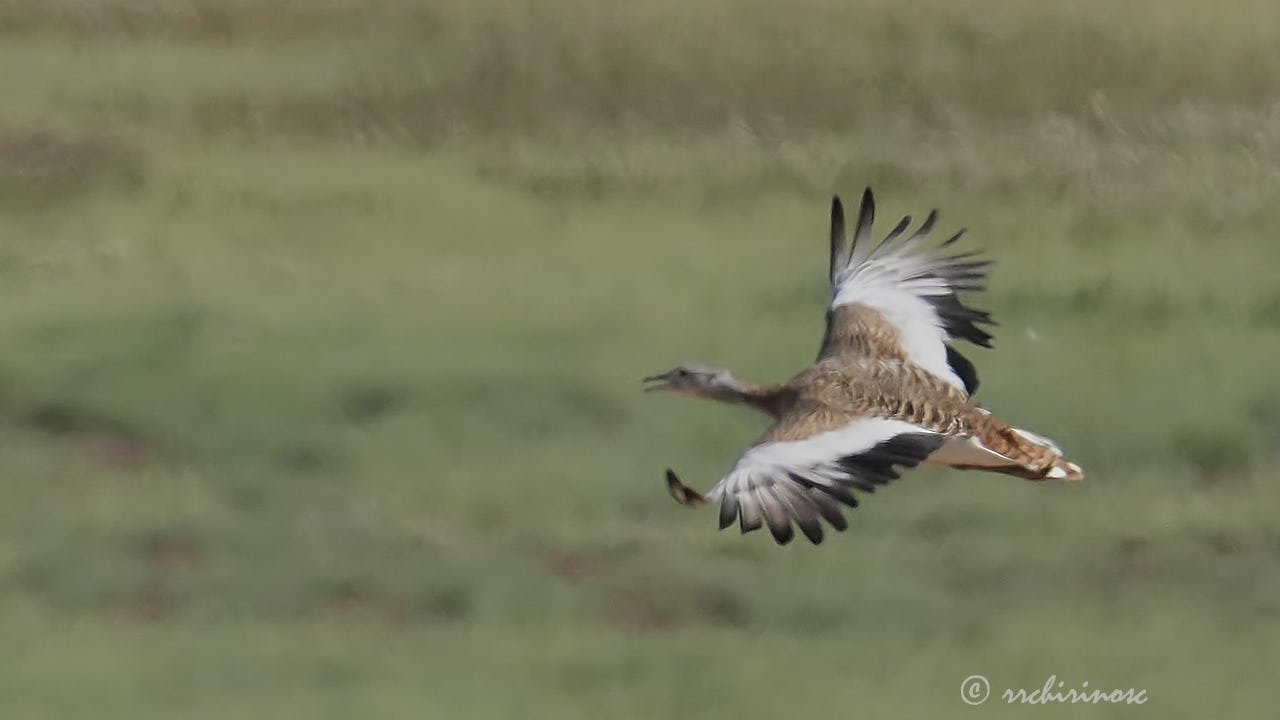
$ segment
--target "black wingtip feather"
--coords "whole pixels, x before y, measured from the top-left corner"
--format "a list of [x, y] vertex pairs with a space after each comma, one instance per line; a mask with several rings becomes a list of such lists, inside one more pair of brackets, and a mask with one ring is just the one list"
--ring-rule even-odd
[[901, 219], [897, 225], [892, 229], [878, 245], [876, 252], [890, 244], [902, 234], [910, 224], [912, 220], [912, 216], [908, 215]]
[[939, 215], [938, 210], [934, 209], [929, 211], [929, 213], [924, 222], [913, 236], [921, 236], [929, 234], [938, 219]]
[[777, 486], [778, 494], [783, 497], [791, 507], [791, 516], [809, 541], [816, 545], [821, 543], [824, 535], [819, 517], [821, 513], [819, 507], [810, 497], [807, 491], [807, 486], [796, 474], [791, 474], [789, 478], [793, 484], [786, 484]]
[[912, 215], [905, 215], [899, 222], [890, 232], [886, 237], [886, 242], [890, 241], [903, 233], [913, 220]]
[[819, 545], [823, 542], [824, 534], [821, 524], [815, 519], [812, 523], [807, 523], [800, 525], [802, 532], [813, 545]]
[[977, 391], [979, 384], [976, 370], [972, 362], [950, 345], [946, 345], [946, 355], [947, 363], [964, 384], [966, 393], [972, 396]]
[[851, 508], [855, 509], [859, 506], [859, 502], [853, 494], [843, 487], [839, 486], [828, 486], [821, 490], [834, 499]]
[[723, 530], [733, 524], [738, 515], [740, 510], [738, 501], [736, 496], [732, 494], [726, 494], [721, 503], [719, 511], [719, 529]]
[[788, 523], [783, 525], [779, 525], [769, 524], [769, 528], [775, 542], [779, 545], [788, 545], [794, 537], [794, 532], [790, 524]]
[[858, 219], [854, 234], [853, 242], [855, 247], [860, 242], [869, 237], [870, 231], [874, 222], [875, 212], [875, 203], [873, 194], [871, 188], [867, 187], [864, 192], [861, 201]]
[[829, 275], [833, 284], [840, 267], [846, 233], [843, 206], [840, 197], [836, 195], [832, 197], [830, 232], [830, 252]]
[[810, 488], [807, 495], [816, 507], [820, 515], [837, 531], [847, 530], [848, 524], [842, 513], [836, 500], [825, 493], [820, 489]]

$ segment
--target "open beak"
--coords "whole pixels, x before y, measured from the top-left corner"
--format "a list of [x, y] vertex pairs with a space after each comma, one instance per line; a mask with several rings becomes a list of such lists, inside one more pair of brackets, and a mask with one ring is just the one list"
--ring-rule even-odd
[[642, 383], [646, 384], [642, 391], [647, 393], [666, 389], [670, 387], [670, 383], [669, 378], [670, 372], [649, 376], [642, 379]]

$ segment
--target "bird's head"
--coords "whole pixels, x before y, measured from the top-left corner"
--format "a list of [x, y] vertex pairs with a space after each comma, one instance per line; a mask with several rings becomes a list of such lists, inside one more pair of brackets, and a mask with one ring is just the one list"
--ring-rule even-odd
[[698, 364], [684, 364], [663, 373], [643, 378], [645, 392], [670, 391], [697, 396], [724, 399], [732, 396], [741, 391], [741, 386], [728, 370]]

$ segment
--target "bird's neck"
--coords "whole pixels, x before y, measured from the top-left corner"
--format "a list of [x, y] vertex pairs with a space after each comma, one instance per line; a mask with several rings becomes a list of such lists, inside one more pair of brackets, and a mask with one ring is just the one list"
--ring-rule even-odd
[[786, 412], [794, 400], [794, 391], [784, 385], [776, 385], [760, 386], [742, 382], [735, 379], [731, 379], [720, 383], [709, 389], [706, 396], [723, 402], [746, 405], [762, 411], [776, 419]]

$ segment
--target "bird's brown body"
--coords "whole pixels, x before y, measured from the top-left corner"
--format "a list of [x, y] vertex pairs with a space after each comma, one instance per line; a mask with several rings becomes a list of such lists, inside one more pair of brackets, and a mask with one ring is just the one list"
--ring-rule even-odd
[[962, 391], [907, 361], [844, 355], [822, 359], [787, 382], [777, 385], [744, 388], [744, 402], [775, 418], [775, 424], [766, 431], [756, 444], [800, 439], [846, 426], [851, 417], [872, 416], [906, 421], [946, 437], [977, 437], [986, 448], [1019, 461], [1017, 465], [985, 468], [1029, 479], [1041, 479], [1059, 457], [1056, 453], [1017, 434], [1014, 429], [972, 403]]

